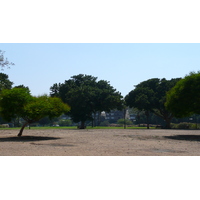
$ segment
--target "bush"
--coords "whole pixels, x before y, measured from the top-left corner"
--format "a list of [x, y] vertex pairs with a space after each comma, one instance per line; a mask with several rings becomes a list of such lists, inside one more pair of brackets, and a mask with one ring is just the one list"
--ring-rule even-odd
[[[125, 119], [125, 124], [128, 125], [132, 125], [133, 124], [132, 121], [131, 121], [127, 119]], [[119, 119], [117, 122], [117, 124], [124, 125], [124, 119]]]
[[100, 126], [109, 126], [110, 125], [109, 121], [104, 121], [100, 123]]
[[183, 123], [179, 123], [177, 126], [178, 129], [189, 129], [189, 123], [185, 122], [181, 122]]
[[182, 122], [178, 124], [172, 123], [171, 124], [171, 128], [174, 129], [196, 129], [197, 128], [195, 123]]
[[58, 124], [60, 125], [58, 126], [68, 126], [72, 125], [72, 121], [69, 119], [65, 119], [67, 120], [63, 119], [61, 120], [60, 120]]
[[173, 129], [177, 129], [178, 124], [172, 123], [171, 122], [170, 127]]
[[1, 123], [0, 128], [9, 128], [9, 124], [2, 124]]

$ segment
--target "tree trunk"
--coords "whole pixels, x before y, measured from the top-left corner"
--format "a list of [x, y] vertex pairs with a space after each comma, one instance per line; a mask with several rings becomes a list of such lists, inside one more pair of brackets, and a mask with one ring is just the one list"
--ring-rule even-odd
[[85, 129], [85, 121], [81, 121], [80, 129]]
[[169, 118], [165, 119], [166, 124], [165, 128], [167, 129], [170, 129], [172, 127], [170, 125], [171, 119], [167, 119]]
[[94, 119], [92, 119], [92, 129], [94, 126]]
[[98, 122], [97, 126], [100, 126], [100, 124], [101, 118], [100, 120], [101, 116], [101, 112], [99, 110], [98, 115]]
[[19, 133], [18, 136], [19, 137], [23, 136], [22, 135], [22, 133], [24, 129], [29, 123], [27, 122], [25, 122], [21, 128]]
[[147, 118], [147, 129], [149, 129], [149, 111], [145, 111], [145, 114]]
[[124, 109], [124, 129], [126, 129], [126, 109]]

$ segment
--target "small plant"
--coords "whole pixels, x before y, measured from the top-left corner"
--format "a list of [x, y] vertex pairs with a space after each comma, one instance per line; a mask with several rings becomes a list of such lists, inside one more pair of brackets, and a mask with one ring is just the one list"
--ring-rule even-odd
[[194, 123], [182, 122], [178, 124], [172, 123], [171, 124], [171, 128], [174, 129], [197, 129], [198, 127], [198, 125]]
[[124, 122], [124, 119], [119, 119], [117, 122], [117, 124], [121, 125], [121, 126], [125, 124], [128, 125], [132, 125], [133, 124], [132, 121], [131, 121], [127, 119], [126, 118]]
[[106, 120], [106, 121], [101, 122], [100, 125], [101, 126], [109, 126], [110, 125], [109, 121]]

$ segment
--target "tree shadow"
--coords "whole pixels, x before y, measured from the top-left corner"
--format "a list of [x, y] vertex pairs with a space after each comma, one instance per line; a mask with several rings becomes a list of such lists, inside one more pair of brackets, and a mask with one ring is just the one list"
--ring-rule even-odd
[[0, 142], [27, 142], [34, 141], [49, 140], [54, 140], [61, 139], [56, 137], [51, 137], [35, 136], [23, 136], [19, 137], [15, 136], [17, 137], [10, 137], [0, 138]]
[[170, 139], [179, 140], [194, 141], [200, 141], [200, 135], [176, 135], [172, 136], [164, 136], [165, 138]]

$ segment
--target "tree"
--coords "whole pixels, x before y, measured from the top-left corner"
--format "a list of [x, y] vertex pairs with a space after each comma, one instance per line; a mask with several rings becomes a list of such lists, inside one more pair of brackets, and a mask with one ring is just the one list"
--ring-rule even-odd
[[30, 91], [29, 87], [27, 87], [23, 85], [19, 85], [14, 87], [15, 88], [24, 88], [28, 90], [26, 91], [30, 93]]
[[8, 121], [12, 121], [12, 118], [21, 117], [25, 122], [22, 126], [18, 135], [19, 136], [21, 136], [24, 129], [27, 125], [38, 121], [46, 116], [48, 116], [51, 120], [53, 117], [57, 117], [59, 116], [64, 112], [70, 111], [69, 110], [69, 106], [63, 103], [59, 98], [55, 97], [51, 97], [45, 96], [47, 95], [37, 97], [31, 96], [29, 90], [26, 89], [28, 88], [12, 88], [14, 89], [7, 90], [3, 90], [0, 96], [0, 112], [2, 117]]
[[185, 76], [185, 78], [181, 79], [167, 94], [167, 100], [165, 104], [168, 110], [169, 109], [174, 115], [174, 116], [179, 118], [186, 117], [190, 116], [194, 114], [200, 114], [200, 72], [195, 73], [191, 72], [190, 74]]
[[125, 98], [126, 104], [131, 107], [134, 107], [141, 111], [143, 110], [144, 111], [147, 118], [147, 124], [148, 124], [147, 128], [149, 128], [149, 118], [150, 112], [151, 112], [165, 120], [166, 124], [166, 128], [170, 128], [170, 122], [173, 117], [173, 114], [167, 110], [164, 104], [165, 104], [166, 98], [166, 92], [170, 90], [177, 82], [180, 78], [168, 80], [164, 79], [153, 78], [146, 81], [140, 83], [140, 84], [136, 85], [135, 89], [130, 92]]
[[63, 101], [70, 105], [71, 109], [68, 115], [70, 116], [73, 121], [77, 123], [81, 122], [80, 128], [85, 128], [85, 122], [89, 120], [93, 120], [92, 114], [98, 112], [105, 111], [109, 111], [116, 108], [121, 109], [122, 107], [122, 98], [121, 94], [114, 89], [107, 81], [101, 80], [97, 82], [97, 78], [90, 75], [79, 74], [70, 78], [72, 79], [67, 80], [62, 84], [55, 84], [50, 88], [51, 92], [50, 95], [60, 97]]
[[5, 73], [0, 73], [0, 92], [4, 89], [11, 89], [13, 84], [13, 82], [12, 82], [8, 79], [8, 75], [4, 74]]
[[5, 67], [10, 68], [11, 65], [14, 65], [14, 63], [8, 61], [8, 59], [4, 57], [4, 53], [6, 53], [4, 51], [0, 50], [0, 63], [1, 69], [2, 71]]

